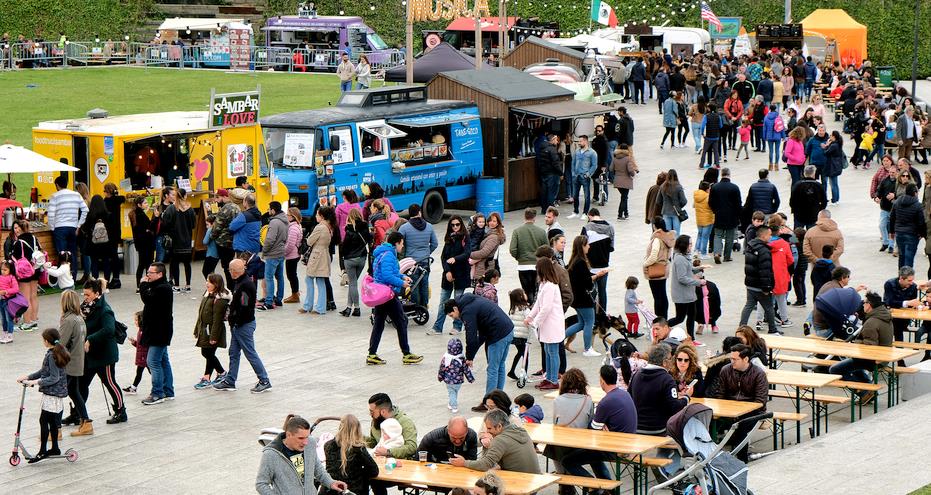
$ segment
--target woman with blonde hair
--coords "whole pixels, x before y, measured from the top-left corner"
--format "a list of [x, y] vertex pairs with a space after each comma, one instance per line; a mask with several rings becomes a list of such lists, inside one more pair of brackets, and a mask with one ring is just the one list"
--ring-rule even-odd
[[283, 300], [283, 303], [300, 303], [299, 277], [297, 273], [298, 263], [300, 259], [299, 250], [300, 244], [303, 240], [302, 216], [300, 210], [296, 207], [291, 207], [287, 209], [288, 227], [288, 237], [286, 242], [285, 261], [285, 273], [291, 289], [291, 295]]
[[67, 379], [68, 395], [72, 403], [72, 408], [69, 416], [63, 419], [62, 425], [80, 425], [79, 429], [73, 432], [70, 436], [83, 436], [93, 434], [93, 428], [86, 409], [85, 401], [80, 392], [80, 380], [84, 373], [84, 344], [86, 337], [86, 327], [81, 310], [81, 303], [80, 298], [74, 290], [69, 289], [62, 292], [60, 301], [61, 305], [61, 316], [59, 325], [60, 339], [61, 343], [70, 354], [71, 360], [65, 368]]
[[379, 467], [366, 448], [359, 420], [353, 414], [345, 414], [340, 420], [340, 424], [335, 438], [324, 445], [327, 471], [334, 480], [342, 481], [346, 483], [350, 492], [361, 495], [369, 493], [370, 480], [379, 475]]

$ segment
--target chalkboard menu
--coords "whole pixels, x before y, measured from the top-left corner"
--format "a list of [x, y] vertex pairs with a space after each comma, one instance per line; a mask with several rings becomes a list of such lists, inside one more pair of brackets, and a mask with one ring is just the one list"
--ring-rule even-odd
[[348, 40], [350, 48], [354, 56], [358, 53], [366, 51], [367, 47], [367, 28], [363, 27], [356, 28], [348, 28]]

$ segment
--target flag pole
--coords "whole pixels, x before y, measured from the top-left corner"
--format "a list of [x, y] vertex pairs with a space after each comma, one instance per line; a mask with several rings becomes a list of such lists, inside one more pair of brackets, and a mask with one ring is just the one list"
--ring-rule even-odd
[[592, 26], [592, 12], [594, 12], [594, 0], [591, 0], [590, 6], [589, 25], [589, 30], [591, 30]]

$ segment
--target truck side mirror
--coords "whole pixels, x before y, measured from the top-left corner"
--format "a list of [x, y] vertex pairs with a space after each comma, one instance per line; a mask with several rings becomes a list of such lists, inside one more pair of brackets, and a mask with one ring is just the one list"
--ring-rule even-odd
[[330, 138], [329, 144], [329, 148], [331, 151], [335, 151], [340, 149], [340, 141], [339, 136], [333, 135], [331, 135]]

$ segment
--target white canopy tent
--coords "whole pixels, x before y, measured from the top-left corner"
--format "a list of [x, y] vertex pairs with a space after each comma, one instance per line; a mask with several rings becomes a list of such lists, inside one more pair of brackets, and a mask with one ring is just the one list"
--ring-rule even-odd
[[162, 31], [168, 30], [173, 31], [198, 30], [203, 31], [215, 29], [219, 27], [252, 28], [243, 24], [244, 20], [240, 18], [186, 18], [176, 17], [165, 19], [158, 29]]
[[54, 160], [22, 147], [8, 144], [0, 146], [0, 173], [10, 174], [17, 173], [24, 173], [53, 172], [68, 171], [73, 172], [78, 170], [77, 168]]

